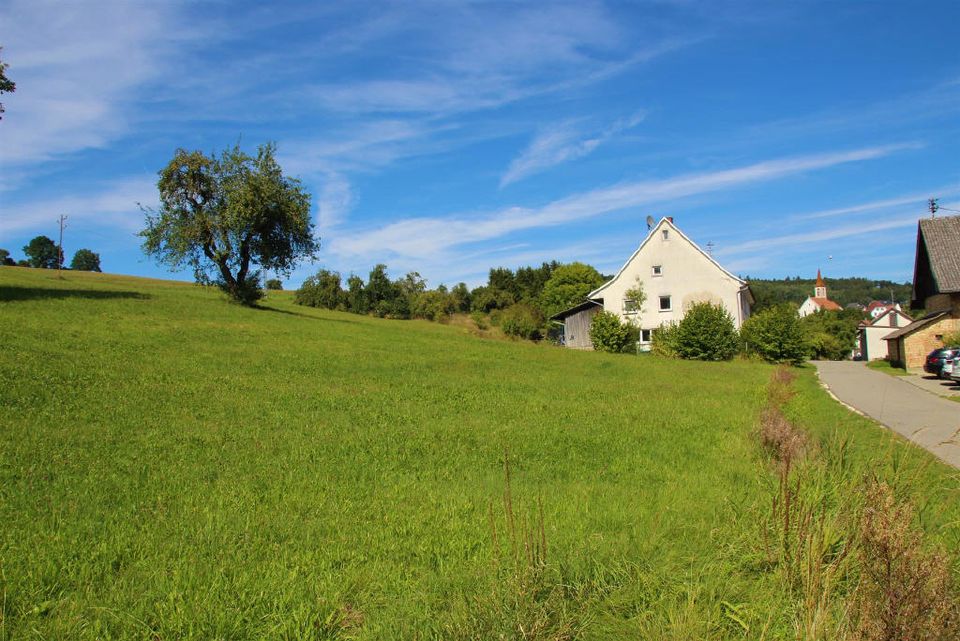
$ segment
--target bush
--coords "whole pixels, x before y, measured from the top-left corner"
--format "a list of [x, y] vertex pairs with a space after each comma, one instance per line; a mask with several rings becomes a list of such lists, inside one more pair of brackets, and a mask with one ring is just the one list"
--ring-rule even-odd
[[673, 349], [677, 356], [685, 359], [714, 361], [729, 360], [738, 352], [739, 340], [733, 320], [729, 312], [720, 304], [715, 305], [709, 302], [701, 302], [693, 305], [673, 331], [671, 339]]
[[323, 269], [316, 274], [306, 279], [296, 292], [294, 298], [295, 304], [330, 309], [343, 309], [346, 301], [344, 293], [341, 287], [341, 277], [339, 273]]
[[676, 335], [676, 323], [667, 323], [653, 330], [651, 336], [651, 352], [658, 355], [668, 357], [677, 357], [677, 352], [674, 343]]
[[747, 319], [741, 329], [741, 336], [745, 351], [750, 354], [755, 354], [771, 363], [785, 363], [799, 365], [806, 360], [809, 348], [805, 341], [802, 329], [795, 308], [789, 304], [781, 304], [770, 307]]
[[422, 292], [414, 297], [413, 309], [411, 311], [413, 317], [420, 318], [432, 321], [441, 321], [446, 319], [457, 310], [456, 301], [451, 295], [438, 289]]
[[603, 310], [594, 315], [590, 330], [590, 337], [593, 347], [596, 351], [616, 353], [631, 351], [631, 337], [634, 333], [629, 325], [622, 323], [616, 314]]
[[803, 318], [799, 321], [809, 348], [808, 354], [812, 351], [812, 356], [818, 359], [839, 360], [849, 358], [856, 344], [858, 326], [862, 319], [862, 314], [857, 310], [821, 310]]
[[507, 335], [530, 340], [537, 340], [542, 338], [543, 315], [531, 305], [519, 303], [511, 306], [502, 312], [500, 319], [500, 327]]
[[960, 346], [960, 330], [948, 333], [943, 335], [942, 341], [944, 346]]
[[278, 279], [274, 278], [266, 280], [265, 286], [267, 290], [278, 291], [283, 290], [282, 282]]
[[490, 325], [488, 321], [488, 317], [482, 312], [478, 311], [474, 311], [469, 315], [477, 327], [479, 329], [484, 330], [488, 329]]

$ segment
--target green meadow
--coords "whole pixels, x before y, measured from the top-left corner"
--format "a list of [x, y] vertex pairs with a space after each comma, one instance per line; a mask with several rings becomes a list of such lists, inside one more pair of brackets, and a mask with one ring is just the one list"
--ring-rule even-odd
[[[391, 321], [295, 306], [290, 293], [271, 293], [258, 310], [232, 304], [215, 290], [183, 283], [84, 273], [0, 267], [0, 639], [793, 639], [802, 637], [803, 597], [783, 580], [764, 550], [762, 531], [779, 481], [754, 435], [773, 367], [751, 362], [705, 363], [575, 352], [543, 345], [476, 338], [460, 327], [417, 321]], [[816, 439], [827, 508], [839, 512], [867, 476], [887, 479], [917, 506], [917, 520], [931, 546], [960, 550], [960, 482], [955, 471], [828, 398], [809, 369], [801, 368], [785, 412]]]

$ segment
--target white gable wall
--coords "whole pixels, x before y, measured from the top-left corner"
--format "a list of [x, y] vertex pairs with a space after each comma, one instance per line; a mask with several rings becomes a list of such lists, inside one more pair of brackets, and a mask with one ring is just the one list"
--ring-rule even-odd
[[[737, 328], [749, 317], [750, 309], [745, 293], [740, 292], [746, 286], [743, 281], [723, 269], [666, 219], [662, 219], [654, 228], [641, 246], [612, 280], [588, 295], [592, 299], [603, 298], [604, 310], [618, 314], [623, 319], [633, 321], [643, 329], [654, 329], [665, 323], [679, 321], [694, 303], [706, 301], [723, 305], [730, 313]], [[642, 312], [630, 312], [624, 309], [626, 291], [634, 287], [639, 276], [647, 297]], [[660, 310], [660, 296], [670, 296], [670, 310]], [[654, 275], [654, 266], [660, 266], [662, 275]], [[662, 237], [667, 230], [667, 238]]]

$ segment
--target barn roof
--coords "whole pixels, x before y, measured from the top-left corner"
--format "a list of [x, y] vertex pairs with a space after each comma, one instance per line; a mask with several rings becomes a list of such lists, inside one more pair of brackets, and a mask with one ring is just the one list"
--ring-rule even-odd
[[918, 223], [917, 244], [913, 288], [913, 306], [921, 306], [927, 297], [935, 294], [960, 292], [960, 215], [946, 217], [922, 219]]
[[555, 320], [559, 321], [578, 313], [584, 311], [593, 307], [602, 306], [602, 298], [599, 302], [592, 300], [587, 300], [573, 307], [557, 313], [550, 317], [550, 320]]
[[884, 336], [882, 340], [894, 340], [914, 332], [934, 322], [947, 315], [947, 312], [933, 312], [917, 320], [902, 328]]

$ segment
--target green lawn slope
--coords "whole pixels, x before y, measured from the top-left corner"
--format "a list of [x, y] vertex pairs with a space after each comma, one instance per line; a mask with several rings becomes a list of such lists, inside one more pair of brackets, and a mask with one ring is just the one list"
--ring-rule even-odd
[[[183, 283], [94, 274], [0, 267], [0, 639], [269, 639], [634, 638], [794, 638], [793, 598], [754, 557], [757, 516], [768, 506], [776, 482], [752, 435], [772, 369], [756, 363], [699, 363], [576, 352], [530, 344], [476, 339], [461, 329], [418, 321], [390, 321], [294, 306], [288, 293], [271, 293], [260, 310], [231, 305], [217, 291]], [[950, 469], [831, 401], [804, 370], [790, 412], [826, 445], [844, 438], [842, 473], [852, 479], [869, 472], [894, 477], [923, 500], [922, 525], [936, 543], [960, 545], [957, 479]]]

